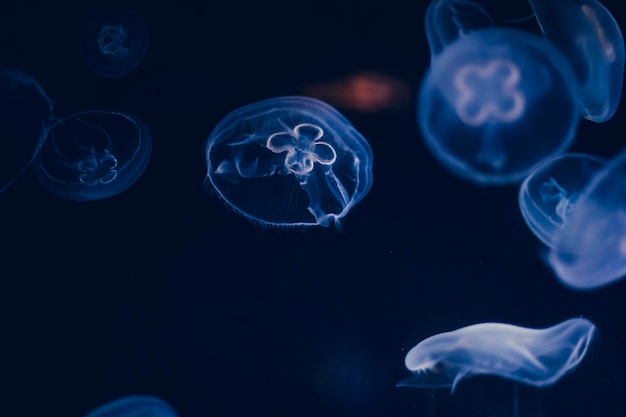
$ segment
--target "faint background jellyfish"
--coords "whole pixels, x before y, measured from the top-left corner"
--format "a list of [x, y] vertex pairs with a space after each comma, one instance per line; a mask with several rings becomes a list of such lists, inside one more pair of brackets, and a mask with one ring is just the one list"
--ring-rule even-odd
[[134, 395], [120, 398], [105, 404], [89, 412], [86, 417], [178, 417], [177, 413], [168, 403], [157, 397], [145, 395]]
[[414, 373], [412, 377], [400, 381], [397, 386], [424, 388], [451, 387], [453, 393], [461, 379], [477, 375], [491, 375], [538, 387], [543, 387], [553, 385], [578, 366], [586, 354], [595, 331], [595, 325], [586, 319], [574, 318], [545, 329], [533, 329], [500, 323], [482, 323], [435, 335], [423, 340], [409, 351], [405, 359], [406, 368]]
[[425, 29], [431, 54], [431, 61], [434, 61], [439, 54], [444, 50], [446, 46], [454, 42], [460, 37], [470, 34], [480, 29], [485, 28], [494, 27], [493, 20], [487, 11], [477, 2], [464, 0], [433, 0], [429, 5], [426, 11], [425, 20]]
[[341, 114], [323, 102], [305, 97], [280, 97], [248, 105], [231, 113], [218, 124], [211, 134], [206, 144], [207, 178], [223, 199], [237, 211], [249, 219], [266, 225], [289, 226], [329, 225], [345, 216], [355, 204], [365, 196], [371, 187], [373, 154], [368, 143]]
[[0, 193], [4, 190], [20, 176], [25, 169], [33, 160], [46, 138], [49, 130], [55, 120], [52, 112], [53, 104], [39, 84], [30, 75], [14, 69], [0, 68]]
[[85, 66], [95, 73], [104, 77], [119, 77], [127, 74], [135, 69], [141, 62], [147, 50], [148, 44], [148, 30], [146, 24], [142, 18], [134, 12], [125, 8], [114, 7], [99, 10], [91, 14], [87, 19], [82, 29], [80, 37], [80, 52]]
[[540, 160], [565, 152], [573, 140], [578, 122], [577, 107], [571, 93], [575, 84], [574, 75], [568, 63], [558, 50], [537, 36], [517, 30], [485, 28], [461, 37], [443, 48], [443, 52], [435, 58], [421, 85], [417, 110], [418, 121], [426, 144], [432, 153], [445, 167], [458, 176], [481, 185], [496, 185], [520, 182]]
[[571, 209], [566, 219], [553, 236], [548, 261], [559, 280], [571, 288], [584, 290], [598, 288], [616, 281], [626, 275], [626, 152], [623, 152], [609, 162], [592, 177]]
[[584, 154], [564, 154], [546, 160], [539, 164], [525, 180], [520, 187], [518, 198], [520, 210], [525, 221], [532, 232], [546, 245], [551, 247], [554, 237], [562, 227], [569, 217], [576, 202], [593, 176], [605, 166], [607, 161], [595, 156]]
[[563, 53], [573, 68], [578, 83], [577, 96], [582, 117], [597, 122], [604, 122], [614, 115], [620, 101], [624, 73], [625, 55], [624, 40], [620, 29], [612, 14], [597, 0], [529, 0], [545, 37]]
[[136, 182], [147, 166], [151, 151], [152, 138], [148, 128], [141, 120], [134, 116], [118, 112], [98, 111], [88, 111], [72, 115], [61, 120], [52, 129], [34, 164], [36, 175], [42, 186], [55, 195], [71, 200], [92, 200], [108, 198], [124, 191]]

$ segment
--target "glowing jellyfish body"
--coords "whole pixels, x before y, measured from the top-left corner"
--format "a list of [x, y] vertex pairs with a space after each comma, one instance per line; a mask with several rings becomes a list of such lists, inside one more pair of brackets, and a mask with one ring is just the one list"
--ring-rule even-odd
[[597, 0], [529, 0], [545, 37], [563, 53], [572, 66], [578, 82], [579, 109], [583, 117], [596, 122], [602, 122], [612, 117], [618, 107], [621, 95], [624, 74], [625, 54], [624, 39], [617, 23], [610, 12]]
[[34, 164], [36, 174], [39, 181], [46, 189], [57, 196], [72, 200], [93, 200], [107, 198], [123, 192], [136, 182], [146, 168], [150, 156], [152, 139], [148, 128], [141, 120], [134, 116], [117, 112], [90, 111], [74, 114], [58, 122], [52, 129]]
[[123, 397], [105, 404], [89, 413], [86, 417], [178, 417], [174, 409], [167, 403], [159, 398], [145, 395], [135, 395], [133, 396]]
[[612, 283], [626, 275], [626, 151], [607, 163], [607, 165], [593, 176], [572, 208], [566, 220], [554, 236], [548, 260], [554, 272], [561, 282], [575, 289], [593, 289]]
[[600, 158], [584, 154], [564, 154], [547, 160], [538, 165], [522, 184], [519, 193], [519, 206], [524, 219], [532, 232], [546, 245], [551, 247], [555, 236], [569, 217], [577, 201], [595, 174], [605, 167], [606, 161]]
[[147, 50], [148, 42], [148, 29], [143, 19], [132, 11], [122, 8], [106, 8], [92, 13], [88, 18], [82, 29], [80, 39], [80, 51], [85, 66], [97, 74], [106, 77], [120, 77], [134, 70], [141, 62]]
[[222, 120], [210, 135], [206, 146], [207, 178], [223, 199], [237, 211], [249, 219], [266, 225], [289, 226], [327, 225], [344, 217], [354, 205], [366, 195], [372, 184], [372, 152], [368, 143], [343, 116], [325, 103], [305, 97], [281, 97], [249, 105], [235, 111]]
[[52, 103], [38, 83], [29, 75], [19, 71], [5, 68], [0, 68], [0, 193], [4, 190], [18, 178], [32, 161], [47, 137], [49, 129], [55, 120], [52, 113]]
[[460, 37], [445, 48], [434, 60], [424, 79], [419, 93], [418, 120], [426, 144], [435, 157], [452, 172], [463, 178], [479, 184], [502, 184], [520, 182], [540, 160], [564, 152], [573, 140], [578, 121], [577, 106], [571, 94], [575, 80], [569, 65], [560, 53], [541, 38], [521, 31], [486, 28]]
[[545, 329], [533, 329], [499, 323], [483, 323], [432, 336], [424, 340], [410, 350], [405, 359], [405, 365], [415, 375], [399, 382], [396, 386], [419, 387], [451, 387], [453, 392], [457, 385], [462, 379], [481, 374], [497, 376], [525, 384], [540, 387], [552, 385], [577, 366], [585, 356], [595, 331], [595, 325], [586, 319], [574, 318]]

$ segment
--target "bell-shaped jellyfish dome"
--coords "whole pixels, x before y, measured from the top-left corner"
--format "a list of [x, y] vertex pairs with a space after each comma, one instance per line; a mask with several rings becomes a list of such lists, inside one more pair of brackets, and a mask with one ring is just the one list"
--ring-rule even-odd
[[54, 117], [52, 112], [53, 104], [41, 87], [30, 75], [14, 69], [0, 68], [0, 192], [2, 192], [22, 174], [25, 169], [32, 161], [43, 144], [54, 121]]
[[607, 161], [601, 158], [585, 154], [563, 154], [540, 163], [521, 185], [519, 193], [519, 206], [523, 217], [531, 231], [546, 245], [551, 247], [554, 237], [559, 231], [567, 220], [575, 204], [595, 174], [605, 166]]

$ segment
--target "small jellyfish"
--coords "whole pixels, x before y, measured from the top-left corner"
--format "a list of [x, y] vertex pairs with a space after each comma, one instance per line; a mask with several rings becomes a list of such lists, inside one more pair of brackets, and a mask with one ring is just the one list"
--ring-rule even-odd
[[584, 290], [598, 288], [616, 281], [626, 275], [626, 152], [623, 152], [609, 162], [592, 177], [571, 209], [565, 221], [553, 236], [548, 261], [559, 280], [564, 284], [574, 289]]
[[105, 77], [119, 77], [127, 74], [135, 69], [141, 62], [147, 50], [148, 44], [148, 29], [143, 19], [135, 13], [127, 9], [114, 7], [96, 11], [89, 16], [81, 31], [80, 40], [80, 51], [85, 66], [95, 73]]
[[40, 85], [30, 75], [14, 69], [0, 68], [0, 193], [16, 180], [30, 164], [43, 144], [51, 127], [55, 122], [52, 109], [53, 105]]
[[167, 403], [161, 399], [153, 396], [143, 395], [135, 395], [120, 398], [105, 404], [87, 414], [87, 417], [179, 417], [174, 409]]
[[579, 109], [584, 118], [597, 122], [604, 122], [613, 116], [620, 102], [624, 72], [625, 58], [625, 49], [623, 36], [617, 23], [611, 13], [597, 0], [529, 0], [545, 38], [562, 52], [573, 68], [578, 83]]
[[495, 185], [519, 182], [525, 178], [535, 165], [544, 159], [561, 153], [567, 149], [573, 140], [578, 122], [578, 109], [571, 93], [575, 81], [572, 70], [559, 51], [539, 37], [518, 30], [485, 28], [480, 29], [461, 37], [445, 47], [433, 62], [421, 85], [417, 110], [418, 121], [427, 147], [446, 168], [460, 177], [481, 185]]
[[206, 144], [207, 179], [230, 206], [248, 219], [265, 225], [292, 226], [328, 225], [342, 218], [367, 194], [372, 184], [372, 151], [368, 143], [341, 114], [325, 103], [307, 97], [283, 97], [267, 100], [246, 106], [231, 113], [218, 124], [211, 134]]
[[521, 185], [518, 198], [521, 213], [531, 231], [547, 246], [551, 247], [554, 236], [560, 229], [569, 217], [574, 205], [593, 176], [605, 166], [606, 160], [594, 156], [583, 154], [563, 154], [540, 163]]
[[399, 382], [397, 386], [425, 388], [451, 387], [453, 393], [461, 379], [477, 375], [491, 375], [538, 387], [550, 386], [577, 367], [586, 354], [595, 332], [595, 325], [586, 319], [574, 318], [545, 329], [533, 329], [500, 323], [482, 323], [435, 335], [423, 340], [409, 351], [405, 359], [405, 365], [415, 375]]
[[152, 139], [148, 128], [141, 120], [134, 116], [118, 112], [96, 111], [88, 111], [72, 115], [61, 120], [52, 129], [34, 164], [35, 172], [40, 183], [50, 192], [60, 197], [78, 201], [104, 199], [123, 192], [136, 182], [146, 168], [150, 156]]

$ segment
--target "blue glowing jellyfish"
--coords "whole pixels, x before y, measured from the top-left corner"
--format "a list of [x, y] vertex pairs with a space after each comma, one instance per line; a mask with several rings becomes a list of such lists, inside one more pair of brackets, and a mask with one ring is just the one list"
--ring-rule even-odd
[[538, 165], [522, 184], [519, 193], [519, 206], [524, 219], [532, 232], [546, 245], [551, 247], [555, 236], [569, 217], [575, 204], [595, 174], [599, 172], [606, 165], [606, 161], [594, 156], [583, 154], [564, 154], [544, 161]]
[[249, 219], [266, 225], [289, 226], [329, 225], [345, 216], [354, 205], [366, 195], [372, 184], [372, 152], [368, 143], [341, 114], [323, 102], [305, 97], [281, 97], [249, 105], [235, 111], [222, 120], [211, 134], [206, 145], [207, 177], [223, 199], [237, 211]]
[[559, 51], [538, 36], [516, 30], [487, 28], [477, 30], [461, 37], [445, 47], [433, 62], [423, 81], [419, 94], [418, 119], [426, 144], [435, 157], [450, 171], [463, 178], [479, 184], [494, 185], [518, 182], [525, 178], [535, 165], [544, 159], [561, 153], [567, 149], [573, 140], [578, 121], [577, 106], [571, 93], [575, 84], [575, 77], [568, 63]]
[[625, 54], [624, 40], [618, 25], [610, 12], [598, 0], [529, 0], [545, 37], [563, 53], [575, 72], [579, 87], [580, 111], [583, 117], [596, 122], [603, 122], [613, 116], [619, 104], [624, 74]]
[[572, 288], [582, 290], [598, 288], [616, 281], [626, 275], [626, 152], [623, 152], [608, 163], [594, 175], [572, 207], [565, 221], [553, 236], [548, 261], [559, 280]]
[[494, 26], [492, 18], [482, 6], [474, 1], [460, 0], [435, 0], [431, 2], [426, 11], [425, 22], [425, 28], [428, 42], [431, 54], [431, 61], [434, 61], [439, 54], [444, 50], [446, 46], [454, 42], [460, 37], [468, 35], [480, 29]]
[[595, 325], [586, 319], [574, 318], [545, 329], [532, 329], [501, 323], [482, 323], [435, 335], [423, 340], [409, 351], [405, 359], [405, 365], [415, 375], [399, 382], [396, 386], [416, 387], [420, 388], [451, 387], [453, 393], [461, 379], [477, 375], [493, 375], [533, 386], [542, 387], [554, 384], [566, 374], [576, 368], [585, 356], [595, 331]]
[[136, 182], [146, 167], [150, 156], [152, 139], [148, 128], [141, 120], [134, 116], [118, 112], [96, 111], [88, 111], [75, 114], [60, 121], [53, 127], [34, 165], [37, 177], [44, 188], [57, 196], [72, 200], [92, 200], [108, 198], [124, 191]]
[[29, 75], [20, 71], [6, 68], [0, 68], [0, 193], [4, 190], [18, 178], [32, 161], [47, 137], [49, 129], [55, 121], [52, 110], [53, 105], [39, 84]]
[[111, 402], [105, 404], [90, 412], [86, 417], [178, 417], [174, 409], [167, 403], [161, 399], [153, 396], [143, 395], [135, 395], [120, 398]]
[[147, 50], [148, 44], [148, 29], [143, 19], [132, 11], [122, 8], [107, 8], [95, 12], [90, 15], [83, 27], [80, 38], [80, 52], [85, 65], [95, 73], [105, 77], [120, 77], [134, 70], [141, 62]]

